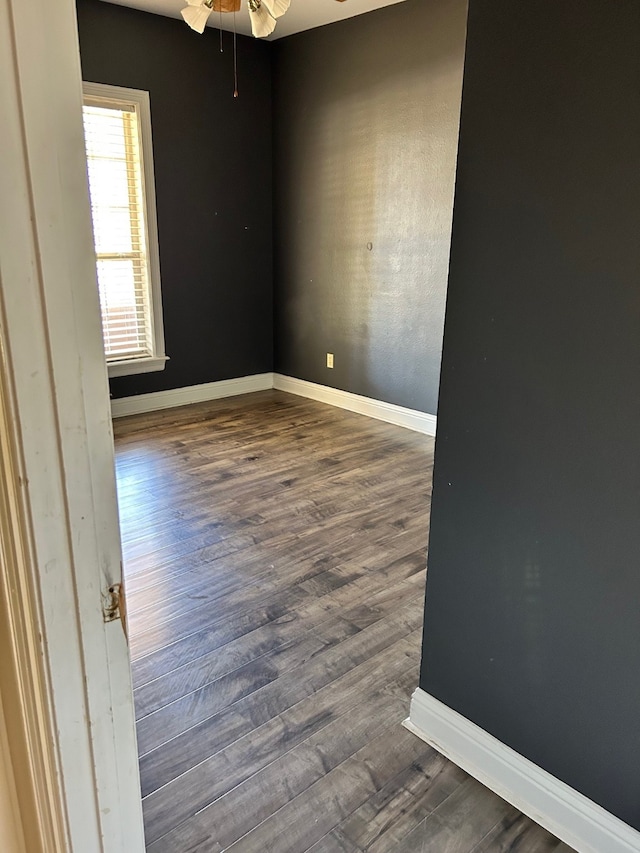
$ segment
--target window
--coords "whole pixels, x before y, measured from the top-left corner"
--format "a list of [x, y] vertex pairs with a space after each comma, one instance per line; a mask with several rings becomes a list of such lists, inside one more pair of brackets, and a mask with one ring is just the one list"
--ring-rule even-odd
[[105, 353], [110, 376], [115, 376], [162, 370], [165, 362], [152, 154], [149, 97], [147, 92], [84, 82], [83, 114], [94, 240]]

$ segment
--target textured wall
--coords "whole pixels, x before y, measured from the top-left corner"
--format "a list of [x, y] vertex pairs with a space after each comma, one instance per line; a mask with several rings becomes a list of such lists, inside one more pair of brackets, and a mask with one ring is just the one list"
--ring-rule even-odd
[[[276, 280], [275, 321], [276, 371], [432, 413], [436, 412], [447, 273], [466, 16], [466, 0], [409, 0], [400, 4], [275, 43], [274, 83], [275, 121]], [[335, 369], [326, 369], [326, 351], [335, 353]]]
[[78, 11], [83, 79], [150, 91], [166, 348], [170, 360], [163, 372], [111, 380], [114, 397], [179, 387], [259, 373], [272, 370], [272, 277], [271, 46], [250, 38], [238, 37], [240, 98], [233, 100], [231, 37], [226, 35], [226, 51], [221, 55], [217, 31], [208, 30], [201, 37], [179, 21], [93, 0], [78, 0]]
[[631, 0], [471, 0], [436, 453], [421, 687], [636, 828], [640, 830], [640, 680], [637, 667], [640, 660], [640, 282], [640, 4]]

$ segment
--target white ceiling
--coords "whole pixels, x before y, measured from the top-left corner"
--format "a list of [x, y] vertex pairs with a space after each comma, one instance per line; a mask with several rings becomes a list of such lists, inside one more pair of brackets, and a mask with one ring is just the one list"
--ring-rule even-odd
[[[403, 1], [404, 0], [348, 0], [341, 2], [334, 0], [291, 0], [291, 6], [287, 13], [278, 20], [276, 30], [268, 40], [275, 39], [344, 19], [352, 17]], [[106, 1], [170, 17], [180, 18], [180, 11], [186, 4], [186, 0], [104, 0]], [[237, 31], [246, 35], [251, 35], [249, 17], [243, 0], [242, 11], [237, 14]], [[226, 13], [223, 17], [223, 29], [233, 30], [233, 15]], [[217, 13], [212, 13], [208, 25], [218, 28], [220, 17]]]

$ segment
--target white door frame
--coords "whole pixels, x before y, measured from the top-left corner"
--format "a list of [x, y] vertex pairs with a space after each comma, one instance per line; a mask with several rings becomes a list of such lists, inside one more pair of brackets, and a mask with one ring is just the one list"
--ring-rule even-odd
[[[122, 577], [107, 377], [102, 349], [81, 114], [81, 77], [74, 0], [0, 0], [0, 342], [15, 458], [11, 462], [18, 475], [18, 519], [32, 559], [26, 560], [23, 581], [32, 591], [31, 611], [24, 616], [34, 651], [41, 657], [47, 724], [55, 735], [53, 776], [64, 812], [68, 849], [78, 853], [141, 853], [144, 844], [128, 649], [120, 622], [104, 623], [102, 595]], [[13, 604], [21, 612], [21, 589], [12, 589]]]

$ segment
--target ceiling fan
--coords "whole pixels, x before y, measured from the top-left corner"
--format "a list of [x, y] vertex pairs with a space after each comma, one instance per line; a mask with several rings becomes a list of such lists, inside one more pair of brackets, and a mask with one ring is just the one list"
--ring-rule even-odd
[[[238, 98], [237, 58], [235, 15], [241, 8], [242, 0], [186, 0], [187, 6], [181, 10], [182, 17], [192, 30], [202, 34], [212, 12], [219, 12], [221, 20], [224, 13], [234, 13], [233, 37], [234, 41], [234, 97]], [[277, 19], [286, 13], [290, 6], [291, 0], [246, 0], [251, 23], [252, 33], [256, 38], [263, 38], [268, 36], [275, 30]], [[222, 52], [222, 25], [220, 31], [220, 49]], [[337, 0], [338, 3], [346, 0]]]
[[[246, 0], [252, 28], [252, 32], [255, 37], [262, 38], [271, 34], [276, 26], [277, 19], [286, 13], [290, 5], [290, 0]], [[187, 0], [188, 5], [180, 13], [189, 27], [202, 34], [211, 12], [228, 13], [235, 13], [241, 10], [241, 0]], [[345, 2], [345, 0], [337, 0], [337, 2]]]
[[[271, 34], [276, 26], [276, 20], [286, 12], [290, 5], [290, 0], [246, 0], [252, 28], [252, 32], [255, 37], [262, 38]], [[188, 5], [181, 12], [183, 18], [188, 25], [197, 32], [202, 34], [211, 12], [228, 13], [240, 12], [242, 0], [187, 0]]]

